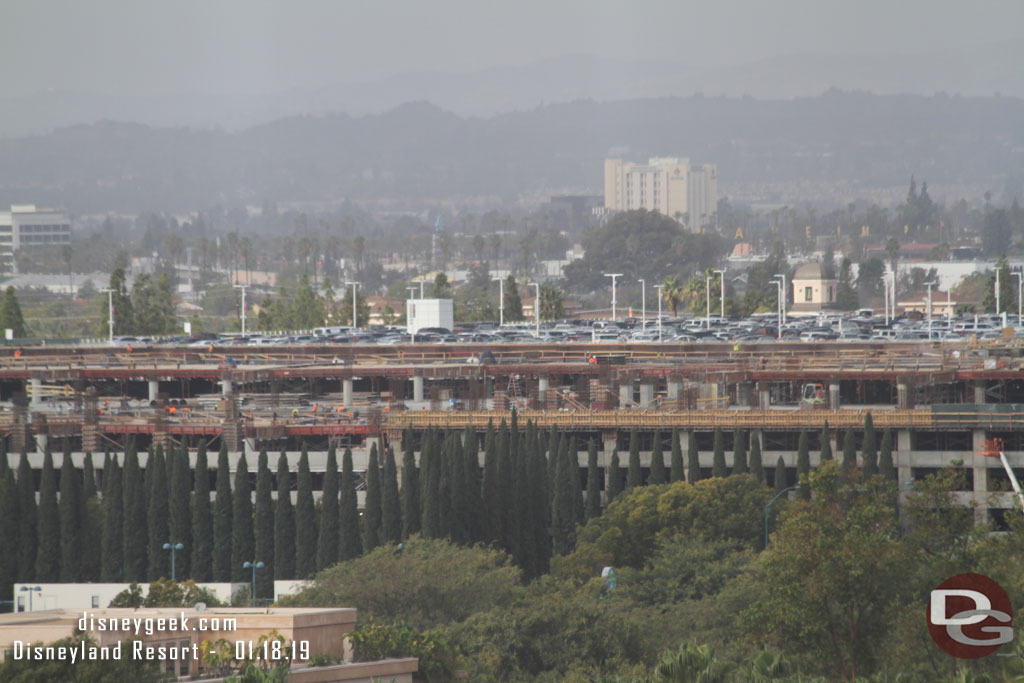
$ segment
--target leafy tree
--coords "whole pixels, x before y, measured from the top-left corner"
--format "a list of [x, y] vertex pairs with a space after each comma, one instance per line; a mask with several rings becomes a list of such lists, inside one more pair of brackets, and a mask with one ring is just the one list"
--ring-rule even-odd
[[755, 432], [751, 432], [750, 439], [750, 453], [749, 458], [750, 472], [758, 481], [765, 482], [766, 478], [763, 466], [763, 462], [761, 450], [761, 442], [759, 434]]
[[269, 468], [266, 450], [260, 450], [258, 458], [254, 518], [254, 558], [264, 563], [265, 571], [257, 572], [256, 577], [255, 595], [274, 595], [273, 582], [275, 575], [274, 550], [275, 522], [272, 497], [272, 476]]
[[609, 504], [619, 496], [622, 492], [623, 483], [620, 462], [617, 451], [613, 451], [611, 458], [607, 477], [608, 481], [606, 490], [607, 494], [607, 500]]
[[883, 433], [880, 449], [879, 460], [879, 473], [888, 480], [893, 481], [897, 480], [897, 472], [894, 464], [893, 455], [893, 442], [891, 429], [886, 427]]
[[370, 552], [380, 544], [380, 530], [382, 513], [381, 504], [380, 470], [378, 462], [376, 443], [371, 446], [366, 474], [366, 493], [364, 509], [364, 541], [363, 546], [366, 552]]
[[726, 477], [728, 474], [724, 453], [724, 438], [721, 428], [716, 427], [713, 438], [713, 454], [712, 477]]
[[665, 654], [654, 669], [654, 679], [658, 681], [700, 681], [704, 683], [725, 683], [730, 680], [730, 675], [732, 668], [729, 663], [718, 660], [709, 646], [705, 645], [697, 645], [691, 642], [686, 642], [677, 650]]
[[222, 441], [218, 456], [218, 461], [215, 486], [216, 496], [214, 507], [213, 534], [214, 542], [212, 556], [212, 571], [214, 580], [220, 582], [231, 581], [232, 572], [231, 559], [233, 515], [233, 494], [231, 488], [228, 456], [226, 444]]
[[127, 280], [124, 268], [117, 267], [111, 272], [108, 288], [114, 291], [102, 301], [101, 311], [102, 315], [97, 317], [101, 320], [96, 332], [102, 336], [106, 336], [109, 331], [109, 308], [112, 304], [114, 321], [113, 334], [118, 335], [132, 334], [134, 323], [132, 301], [127, 288]]
[[[167, 680], [166, 674], [155, 663], [124, 656], [121, 660], [91, 660], [51, 659], [37, 660], [23, 659], [19, 660], [9, 659], [0, 665], [0, 680], [22, 683], [45, 683], [51, 681], [90, 681], [96, 683], [117, 683], [121, 681], [131, 681], [139, 683], [161, 683]], [[98, 646], [97, 641], [86, 635], [78, 633], [47, 645], [79, 652], [84, 646], [87, 650]]]
[[844, 435], [843, 444], [843, 457], [842, 464], [845, 469], [857, 469], [857, 452], [854, 432], [852, 428], [847, 428]]
[[340, 513], [339, 527], [340, 531], [339, 550], [339, 558], [343, 561], [358, 557], [363, 553], [361, 537], [359, 527], [359, 518], [357, 506], [356, 487], [353, 469], [351, 449], [347, 448], [343, 455], [340, 501]]
[[506, 322], [518, 322], [523, 320], [522, 304], [516, 281], [511, 272], [507, 277], [504, 284], [504, 318]]
[[214, 539], [213, 518], [210, 499], [210, 475], [205, 438], [198, 445], [195, 468], [193, 496], [192, 523], [193, 552], [192, 559], [192, 578], [201, 582], [211, 581], [213, 574], [213, 559]]
[[253, 511], [246, 456], [243, 451], [238, 457], [233, 490], [231, 564], [231, 576], [233, 582], [243, 582], [251, 578], [243, 567], [244, 562], [259, 560], [254, 557], [253, 521]]
[[661, 432], [656, 430], [654, 434], [654, 442], [652, 450], [650, 471], [649, 474], [649, 484], [656, 485], [666, 483], [666, 474], [661, 439]]
[[744, 474], [748, 472], [748, 468], [746, 448], [746, 436], [743, 430], [737, 428], [734, 432], [734, 437], [733, 474]]
[[297, 485], [297, 496], [295, 512], [295, 573], [298, 578], [307, 578], [316, 572], [316, 551], [317, 539], [316, 516], [312, 492], [312, 480], [306, 448], [303, 446], [298, 464]]
[[685, 479], [679, 428], [673, 426], [671, 444], [671, 469], [670, 467], [671, 482], [684, 481]]
[[36, 490], [32, 470], [26, 453], [22, 451], [19, 462], [17, 478], [17, 508], [20, 524], [18, 528], [18, 548], [17, 575], [19, 580], [25, 582], [35, 580], [35, 573], [38, 544], [38, 510], [36, 496]]
[[291, 308], [292, 312], [291, 317], [292, 324], [299, 329], [308, 329], [322, 325], [325, 319], [325, 314], [322, 300], [318, 298], [310, 282], [307, 274], [303, 273], [299, 279], [295, 297]]
[[1013, 311], [1016, 307], [1017, 289], [1014, 278], [1011, 273], [1007, 258], [1004, 254], [997, 261], [995, 265], [995, 271], [988, 271], [992, 274], [988, 278], [988, 285], [982, 303], [982, 308], [987, 312], [996, 313], [996, 299], [995, 295], [996, 271], [998, 271], [999, 281], [999, 311]]
[[874, 257], [860, 261], [856, 283], [857, 292], [860, 303], [866, 305], [882, 296], [884, 284], [882, 280], [885, 273], [885, 264], [880, 258]]
[[335, 447], [331, 445], [328, 451], [321, 502], [318, 545], [317, 550], [317, 570], [320, 571], [338, 562], [339, 522], [339, 497], [338, 466]]
[[558, 320], [565, 316], [563, 300], [564, 296], [561, 290], [548, 282], [540, 286], [540, 311], [542, 320]]
[[[364, 327], [369, 324], [370, 312], [370, 307], [362, 288], [357, 288], [356, 295], [357, 316], [355, 322]], [[338, 308], [338, 319], [345, 324], [349, 325], [353, 325], [352, 314], [352, 297], [350, 293], [344, 293], [340, 301]]]
[[0, 329], [11, 329], [15, 338], [23, 338], [28, 336], [27, 330], [19, 302], [17, 298], [14, 286], [8, 286], [5, 291], [2, 300], [0, 300]]
[[688, 438], [687, 475], [687, 482], [691, 484], [695, 484], [703, 478], [701, 472], [696, 434], [694, 431], [690, 431]]
[[296, 571], [296, 554], [295, 517], [292, 504], [291, 495], [292, 486], [291, 477], [286, 454], [281, 451], [277, 465], [277, 496], [275, 509], [274, 534], [274, 573], [275, 579], [291, 579], [298, 578]]
[[624, 490], [628, 493], [635, 487], [643, 485], [643, 480], [640, 463], [639, 448], [639, 437], [636, 428], [631, 430], [630, 441], [628, 471]]
[[48, 446], [44, 452], [44, 457], [39, 489], [37, 549], [35, 572], [35, 581], [49, 583], [60, 581], [60, 562], [61, 556], [60, 533], [60, 517], [58, 508], [56, 478], [51, 451]]
[[683, 288], [676, 276], [668, 276], [661, 282], [661, 296], [664, 302], [668, 304], [672, 312], [673, 317], [678, 317], [678, 309], [683, 297]]
[[600, 516], [601, 510], [600, 472], [598, 465], [598, 453], [596, 441], [591, 438], [588, 443], [588, 461], [585, 516], [587, 520]]
[[848, 311], [855, 310], [859, 304], [858, 299], [857, 292], [854, 287], [852, 272], [852, 267], [850, 259], [844, 257], [841, 264], [838, 282], [836, 292], [836, 307], [841, 310]]
[[1007, 253], [1011, 244], [1013, 233], [1013, 227], [1008, 213], [1005, 208], [986, 210], [982, 226], [982, 247], [987, 255], [993, 256]]
[[147, 574], [148, 564], [148, 527], [145, 486], [134, 441], [130, 441], [126, 447], [123, 483], [123, 574], [122, 579], [129, 581], [143, 580]]

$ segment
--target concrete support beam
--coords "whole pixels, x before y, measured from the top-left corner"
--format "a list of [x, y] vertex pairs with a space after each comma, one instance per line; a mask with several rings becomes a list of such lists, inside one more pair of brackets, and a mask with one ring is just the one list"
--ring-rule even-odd
[[829, 384], [829, 407], [834, 410], [839, 409], [840, 407], [840, 386], [838, 382], [833, 382]]
[[974, 403], [979, 404], [987, 403], [987, 384], [986, 380], [975, 380], [973, 384], [974, 394]]
[[353, 380], [350, 378], [346, 378], [342, 380], [343, 396], [343, 404], [346, 410], [352, 410], [353, 406]]
[[758, 401], [758, 407], [763, 410], [769, 408], [771, 400], [770, 395], [770, 391], [766, 383], [757, 383]]
[[633, 403], [633, 389], [632, 382], [628, 382], [619, 386], [619, 403], [620, 407], [632, 407]]
[[753, 382], [739, 382], [737, 385], [737, 398], [739, 406], [751, 408], [754, 407], [754, 397], [755, 395]]
[[639, 403], [641, 408], [649, 408], [653, 402], [654, 396], [654, 387], [653, 383], [647, 382], [640, 383], [640, 399]]
[[39, 407], [42, 403], [42, 380], [38, 378], [32, 378], [29, 380], [30, 406], [34, 408]]
[[159, 384], [158, 380], [148, 380], [148, 395], [150, 403], [156, 401], [158, 396], [159, 390]]
[[413, 400], [417, 402], [422, 402], [424, 399], [424, 379], [422, 375], [413, 375], [412, 382], [413, 380]]
[[[973, 451], [970, 458], [965, 459], [965, 465], [973, 465], [973, 490], [975, 507], [976, 523], [985, 524], [988, 520], [988, 491], [987, 486], [988, 458], [979, 454], [983, 450], [987, 435], [985, 429], [972, 430], [972, 441]], [[984, 385], [981, 390], [984, 394]], [[998, 458], [993, 460], [998, 462]]]
[[225, 377], [221, 379], [222, 389], [222, 395], [227, 396], [233, 392], [233, 383], [230, 379]]
[[900, 409], [909, 409], [913, 408], [911, 397], [910, 386], [904, 382], [897, 383], [897, 407]]
[[678, 402], [682, 396], [682, 388], [683, 386], [681, 381], [677, 379], [669, 379], [667, 382], [667, 400], [671, 402]]
[[538, 376], [538, 400], [543, 406], [548, 398], [549, 384], [549, 377], [544, 375]]

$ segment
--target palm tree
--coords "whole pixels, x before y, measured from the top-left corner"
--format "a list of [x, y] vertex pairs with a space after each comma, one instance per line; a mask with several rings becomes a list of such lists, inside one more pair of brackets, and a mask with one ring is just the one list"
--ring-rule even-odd
[[725, 683], [729, 678], [730, 669], [729, 665], [716, 659], [712, 650], [706, 645], [696, 645], [691, 642], [686, 642], [677, 650], [666, 653], [656, 667], [652, 679], [657, 682], [674, 683], [689, 683], [693, 681], [704, 683]]
[[677, 310], [681, 300], [682, 290], [677, 278], [674, 276], [668, 276], [663, 280], [662, 285], [661, 294], [663, 301], [669, 305], [672, 311], [673, 317], [677, 317]]
[[540, 306], [541, 318], [544, 320], [556, 320], [564, 317], [563, 294], [560, 290], [553, 285], [549, 284], [545, 284], [540, 287]]

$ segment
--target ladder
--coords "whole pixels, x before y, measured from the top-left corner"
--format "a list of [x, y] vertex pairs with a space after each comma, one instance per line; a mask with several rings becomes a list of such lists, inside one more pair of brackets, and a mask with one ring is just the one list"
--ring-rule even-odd
[[510, 398], [517, 399], [522, 398], [520, 383], [520, 376], [517, 374], [510, 374], [509, 381], [507, 389], [507, 393]]

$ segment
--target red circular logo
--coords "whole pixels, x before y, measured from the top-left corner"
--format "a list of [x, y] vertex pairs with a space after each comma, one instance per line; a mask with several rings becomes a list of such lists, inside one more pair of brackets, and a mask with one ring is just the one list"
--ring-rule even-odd
[[987, 576], [971, 573], [952, 576], [931, 592], [927, 612], [927, 621], [930, 634], [937, 645], [950, 655], [965, 659], [975, 659], [988, 656], [1013, 639], [1012, 621], [1013, 611], [1009, 597], [999, 584]]

